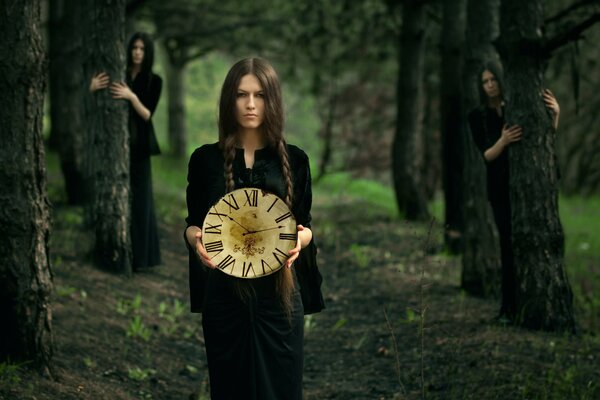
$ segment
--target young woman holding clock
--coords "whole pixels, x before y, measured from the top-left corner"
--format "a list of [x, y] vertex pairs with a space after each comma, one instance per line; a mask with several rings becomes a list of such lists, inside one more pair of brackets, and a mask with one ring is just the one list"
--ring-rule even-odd
[[[521, 140], [522, 128], [517, 125], [510, 126], [504, 122], [504, 105], [502, 81], [502, 69], [499, 63], [493, 62], [487, 62], [482, 67], [477, 77], [477, 84], [481, 101], [480, 106], [471, 111], [468, 116], [468, 120], [473, 138], [486, 163], [487, 175], [487, 189], [488, 197], [494, 216], [500, 239], [502, 275], [501, 291], [502, 295], [502, 301], [498, 319], [506, 321], [513, 321], [516, 316], [516, 285], [511, 238], [511, 207], [509, 197], [509, 174], [508, 153], [512, 144]], [[541, 94], [543, 100], [551, 115], [554, 128], [558, 127], [560, 108], [558, 103], [551, 91], [547, 89]]]
[[[284, 119], [280, 85], [276, 72], [265, 59], [247, 58], [236, 63], [227, 74], [222, 88], [219, 107], [219, 141], [196, 149], [189, 160], [187, 196], [188, 217], [184, 238], [190, 253], [189, 265], [191, 312], [201, 312], [209, 370], [212, 399], [302, 399], [303, 337], [303, 315], [320, 311], [324, 306], [320, 289], [321, 279], [316, 262], [316, 249], [310, 228], [312, 195], [309, 163], [306, 154], [296, 146], [286, 144], [283, 134]], [[283, 266], [277, 272], [255, 279], [242, 279], [226, 274], [216, 267], [203, 244], [202, 226], [211, 206], [227, 193], [239, 188], [257, 188], [276, 195], [286, 203], [297, 221], [297, 242]]]

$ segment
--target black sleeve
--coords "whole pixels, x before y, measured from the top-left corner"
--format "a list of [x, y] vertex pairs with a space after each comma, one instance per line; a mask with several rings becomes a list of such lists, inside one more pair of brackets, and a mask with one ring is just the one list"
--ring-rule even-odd
[[[201, 228], [208, 208], [207, 201], [207, 197], [205, 191], [206, 187], [204, 162], [206, 157], [204, 155], [204, 147], [195, 150], [190, 159], [188, 166], [188, 183], [186, 191], [186, 195], [188, 214], [186, 220], [186, 228], [193, 225]], [[198, 313], [202, 312], [205, 292], [205, 287], [208, 276], [208, 272], [198, 259], [196, 254], [188, 242], [184, 231], [184, 241], [188, 249], [189, 257], [189, 283], [191, 312]]]
[[469, 125], [473, 139], [477, 147], [482, 154], [490, 147], [486, 144], [485, 130], [483, 125], [484, 121], [483, 120], [484, 116], [480, 109], [476, 109], [471, 111], [468, 115], [468, 119]]
[[[307, 247], [301, 250], [298, 258], [294, 264], [294, 268], [299, 286], [305, 315], [320, 312], [325, 306], [321, 290], [322, 278], [317, 265], [317, 247], [313, 231], [313, 238]], [[303, 151], [294, 147], [290, 147], [290, 155], [295, 162], [293, 168], [297, 171], [297, 176], [294, 182], [295, 210], [295, 215], [297, 223], [307, 227], [311, 226], [311, 217], [312, 193], [310, 167], [308, 158]]]
[[158, 102], [159, 102], [162, 89], [162, 80], [160, 76], [152, 74], [148, 89], [144, 90], [140, 100], [145, 107], [149, 110], [152, 116], [156, 109]]

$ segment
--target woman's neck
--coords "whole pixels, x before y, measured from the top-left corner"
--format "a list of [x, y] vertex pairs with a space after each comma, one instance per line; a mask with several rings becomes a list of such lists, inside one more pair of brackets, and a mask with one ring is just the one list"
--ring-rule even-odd
[[254, 150], [259, 149], [265, 147], [266, 143], [265, 139], [262, 133], [259, 129], [241, 129], [238, 134], [238, 144], [243, 148], [247, 150]]
[[501, 96], [497, 96], [495, 97], [489, 97], [488, 100], [488, 107], [497, 109], [501, 108], [503, 104], [503, 100]]
[[133, 64], [130, 70], [131, 78], [133, 79], [138, 75], [141, 70], [141, 66], [137, 64]]

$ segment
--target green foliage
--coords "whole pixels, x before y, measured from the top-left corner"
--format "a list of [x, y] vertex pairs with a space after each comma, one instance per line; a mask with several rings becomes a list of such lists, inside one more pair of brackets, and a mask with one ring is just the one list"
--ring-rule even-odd
[[137, 313], [141, 310], [142, 300], [141, 294], [137, 293], [133, 299], [117, 299], [116, 310], [120, 315], [126, 315], [130, 313], [130, 312]]
[[83, 361], [86, 367], [90, 369], [95, 368], [97, 365], [95, 361], [90, 357], [84, 357]]
[[60, 297], [67, 297], [71, 295], [77, 291], [76, 287], [68, 286], [57, 285], [55, 291], [56, 295]]
[[338, 330], [342, 328], [348, 323], [348, 319], [344, 318], [339, 318], [334, 325], [332, 329], [335, 331], [336, 330]]
[[19, 384], [21, 381], [19, 374], [20, 369], [28, 362], [17, 363], [13, 363], [9, 360], [0, 363], [0, 387], [7, 385]]
[[128, 378], [137, 381], [144, 381], [150, 377], [156, 374], [156, 370], [148, 368], [142, 369], [137, 366], [133, 368], [128, 368]]
[[127, 337], [139, 338], [145, 341], [149, 341], [150, 337], [151, 337], [152, 333], [150, 329], [146, 327], [142, 320], [141, 316], [137, 315], [132, 318], [130, 322], [128, 329], [126, 333]]
[[[161, 333], [168, 336], [176, 332], [180, 327], [180, 321], [186, 310], [186, 305], [177, 299], [174, 299], [170, 308], [167, 302], [162, 301], [159, 305], [158, 310], [159, 317], [165, 321], [160, 325]], [[183, 332], [183, 336], [186, 338], [190, 338], [195, 334], [196, 330], [195, 326], [185, 325]]]
[[369, 246], [367, 246], [356, 244], [352, 244], [349, 249], [352, 255], [352, 260], [361, 268], [365, 268], [370, 264], [371, 259], [368, 253], [369, 251]]
[[583, 328], [591, 332], [597, 332], [600, 327], [599, 313], [600, 307], [600, 253], [600, 226], [597, 222], [600, 218], [600, 197], [567, 197], [561, 196], [559, 200], [559, 209], [565, 235], [565, 266], [574, 294], [574, 302], [578, 319]]
[[327, 198], [336, 197], [340, 201], [347, 199], [359, 199], [368, 203], [368, 206], [363, 208], [365, 213], [364, 218], [374, 214], [384, 214], [393, 217], [398, 216], [393, 190], [379, 182], [373, 180], [352, 178], [351, 173], [341, 172], [324, 176], [314, 187], [314, 197], [320, 197]]

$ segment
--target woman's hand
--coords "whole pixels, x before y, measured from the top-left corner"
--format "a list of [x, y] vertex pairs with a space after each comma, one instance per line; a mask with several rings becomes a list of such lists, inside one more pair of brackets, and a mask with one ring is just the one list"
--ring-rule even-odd
[[103, 72], [101, 72], [92, 77], [89, 88], [90, 92], [94, 92], [101, 89], [105, 89], [108, 85], [110, 81], [110, 79], [107, 73]]
[[506, 123], [503, 127], [500, 139], [505, 148], [507, 146], [511, 143], [521, 140], [522, 134], [522, 128], [518, 125], [508, 126]]
[[298, 234], [297, 243], [296, 247], [288, 252], [290, 255], [285, 264], [285, 267], [290, 268], [295, 260], [299, 257], [299, 254], [302, 248], [306, 247], [312, 239], [312, 232], [309, 228], [305, 228], [301, 225], [297, 225]]
[[121, 82], [115, 82], [110, 85], [110, 90], [111, 96], [115, 99], [124, 99], [129, 101], [133, 101], [136, 96], [126, 84]]
[[553, 125], [555, 129], [558, 127], [558, 121], [560, 113], [560, 107], [555, 97], [552, 92], [548, 89], [544, 89], [543, 94], [543, 98], [545, 105], [550, 111], [553, 117]]
[[189, 226], [186, 231], [186, 239], [188, 243], [194, 250], [200, 262], [206, 266], [213, 269], [217, 267], [212, 261], [205, 249], [203, 245], [201, 240], [202, 232], [200, 228], [195, 226]]

